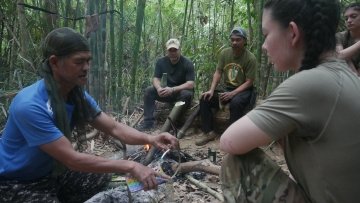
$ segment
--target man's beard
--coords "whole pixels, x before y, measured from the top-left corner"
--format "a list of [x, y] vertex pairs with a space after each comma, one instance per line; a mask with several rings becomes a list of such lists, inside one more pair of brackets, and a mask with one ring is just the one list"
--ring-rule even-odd
[[180, 57], [178, 56], [176, 57], [169, 58], [171, 59], [169, 60], [173, 63], [177, 63], [178, 62]]

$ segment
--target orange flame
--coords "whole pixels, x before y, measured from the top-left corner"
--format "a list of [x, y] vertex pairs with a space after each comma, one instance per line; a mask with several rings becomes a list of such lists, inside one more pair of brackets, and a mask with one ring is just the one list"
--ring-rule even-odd
[[145, 146], [144, 144], [144, 149], [145, 151], [149, 151], [150, 147], [149, 143], [148, 145], [147, 143]]

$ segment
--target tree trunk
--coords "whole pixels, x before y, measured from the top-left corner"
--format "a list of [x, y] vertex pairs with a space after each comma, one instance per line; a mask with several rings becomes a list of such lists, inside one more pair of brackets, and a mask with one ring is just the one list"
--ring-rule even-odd
[[186, 20], [187, 16], [188, 6], [189, 0], [186, 0], [185, 8], [184, 17], [182, 30], [182, 34], [183, 40], [181, 41], [184, 41], [185, 36], [186, 38], [185, 34]]
[[264, 96], [266, 93], [267, 80], [263, 80], [264, 76], [264, 75], [268, 74], [270, 69], [266, 69], [267, 67], [267, 58], [263, 57], [262, 46], [263, 39], [262, 32], [262, 12], [263, 8], [264, 0], [259, 0], [257, 3], [258, 5], [256, 9], [258, 14], [257, 18], [258, 20], [258, 31], [257, 42], [258, 40], [256, 56], [258, 60], [259, 67], [255, 76], [259, 79], [256, 81], [256, 85], [259, 89], [259, 95]]
[[[77, 0], [76, 2], [75, 17], [76, 19], [80, 13], [80, 2], [79, 1], [81, 0]], [[77, 21], [75, 19], [73, 22], [73, 25], [71, 26], [76, 27], [76, 25]], [[81, 28], [84, 26], [79, 26], [80, 28], [80, 32], [83, 33], [83, 29]]]
[[140, 46], [141, 36], [143, 22], [144, 18], [144, 14], [145, 10], [146, 0], [138, 0], [137, 8], [136, 23], [135, 39], [134, 43], [133, 54], [133, 60], [132, 65], [130, 91], [132, 95], [131, 94], [132, 101], [135, 101], [135, 95], [136, 77], [138, 62]]
[[[98, 58], [99, 70], [98, 81], [99, 81], [98, 85], [99, 93], [99, 97], [97, 101], [98, 101], [99, 105], [105, 108], [107, 98], [106, 96], [106, 92], [108, 85], [109, 85], [107, 80], [105, 80], [108, 71], [107, 68], [108, 68], [105, 63], [106, 47], [106, 18], [107, 14], [103, 14], [99, 16], [99, 29], [96, 33], [98, 39], [97, 44], [98, 54], [99, 60]], [[98, 5], [97, 13], [108, 10], [107, 9], [107, 0], [99, 0]]]
[[234, 11], [235, 7], [234, 9], [235, 5], [235, 0], [232, 0], [231, 3], [231, 9], [230, 20], [229, 29], [231, 30], [234, 26], [235, 22], [234, 24]]
[[[65, 3], [65, 12], [64, 12], [66, 17], [70, 17], [71, 4], [71, 0], [66, 0]], [[64, 26], [67, 27], [69, 26], [69, 19], [64, 19]]]
[[[33, 64], [30, 54], [31, 52], [31, 40], [29, 32], [27, 28], [27, 19], [26, 21], [24, 6], [20, 5], [18, 5], [24, 3], [24, 1], [22, 0], [18, 0], [17, 3], [18, 3], [17, 7], [18, 11], [19, 27], [20, 39], [20, 51], [19, 55], [23, 62], [23, 67], [21, 71], [19, 72], [25, 72], [26, 67], [34, 67]], [[22, 77], [18, 73], [19, 79], [19, 85], [21, 89], [22, 87]]]
[[[98, 47], [97, 49], [99, 39], [97, 34], [93, 32], [92, 31], [89, 35], [89, 42], [92, 55], [91, 68], [91, 70], [89, 74], [89, 83], [88, 81], [89, 87], [89, 91], [96, 101], [99, 101], [100, 97], [99, 87], [100, 83], [98, 79], [99, 79], [100, 63], [99, 58]], [[86, 13], [87, 16], [90, 16], [96, 13], [96, 9], [97, 5], [95, 4], [99, 1], [91, 0], [87, 0]]]
[[252, 42], [253, 34], [252, 19], [250, 5], [250, 1], [246, 1], [247, 8], [246, 6], [248, 25], [249, 25], [248, 40], [247, 38], [248, 43], [251, 42]]
[[[113, 110], [119, 110], [117, 109], [113, 109], [118, 107], [117, 103], [118, 103], [116, 99], [115, 100], [116, 94], [116, 88], [117, 90], [116, 82], [114, 82], [115, 77], [114, 76], [118, 75], [116, 66], [115, 61], [115, 39], [114, 34], [115, 36], [114, 21], [114, 13], [110, 13], [110, 20], [109, 24], [110, 29], [109, 33], [110, 37], [110, 47], [109, 52], [110, 58], [110, 62], [108, 67], [109, 75], [108, 79], [109, 93], [107, 96], [108, 100], [108, 105], [110, 105]], [[110, 0], [110, 10], [114, 10], [114, 0]], [[111, 102], [112, 101], [116, 102], [116, 104]]]
[[125, 24], [124, 15], [124, 0], [120, 0], [120, 27], [118, 39], [118, 58], [117, 73], [116, 77], [117, 77], [116, 85], [117, 89], [116, 94], [116, 99], [117, 105], [120, 110], [121, 106], [121, 100], [123, 95], [123, 91], [121, 89], [123, 81], [123, 74], [124, 54], [124, 33], [125, 31], [124, 26], [125, 28], [124, 22]]
[[[59, 27], [58, 20], [58, 19], [57, 15], [47, 13], [43, 13], [43, 17], [45, 21], [44, 21], [46, 24], [44, 29], [45, 33], [46, 34], [53, 30], [55, 28]], [[59, 5], [57, 0], [45, 0], [44, 3], [44, 8], [49, 11], [56, 13], [58, 13], [58, 5]]]

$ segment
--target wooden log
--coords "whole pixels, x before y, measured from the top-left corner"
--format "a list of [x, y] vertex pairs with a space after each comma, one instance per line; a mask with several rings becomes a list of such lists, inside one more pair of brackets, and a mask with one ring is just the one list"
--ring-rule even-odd
[[187, 130], [193, 122], [197, 115], [198, 115], [200, 111], [200, 107], [198, 104], [193, 110], [193, 112], [191, 113], [186, 121], [182, 127], [178, 132], [176, 136], [180, 139], [184, 137]]
[[[182, 111], [184, 110], [185, 106], [185, 102], [176, 102], [173, 108], [165, 122], [160, 131], [161, 132], [168, 132], [170, 129], [171, 125], [171, 121], [175, 121], [179, 116]], [[152, 146], [151, 147], [146, 156], [143, 162], [144, 165], [146, 165], [150, 164], [153, 159], [153, 156], [156, 151], [158, 151], [158, 149], [156, 147]]]
[[145, 158], [142, 163], [143, 165], [147, 165], [150, 164], [153, 159], [153, 155], [154, 155], [156, 151], [157, 151], [159, 150], [155, 147], [153, 146], [152, 145], [147, 153]]
[[220, 173], [220, 166], [215, 165], [208, 160], [202, 160], [198, 161], [193, 161], [181, 163], [176, 163], [172, 164], [172, 170], [177, 172], [178, 173], [185, 173], [197, 171], [200, 172], [205, 172], [210, 174], [219, 175]]
[[185, 107], [185, 102], [179, 101], [181, 102], [176, 102], [168, 117], [165, 122], [160, 131], [163, 132], [168, 132], [170, 130], [171, 126], [171, 121], [174, 122], [175, 122], [183, 111], [184, 111]]

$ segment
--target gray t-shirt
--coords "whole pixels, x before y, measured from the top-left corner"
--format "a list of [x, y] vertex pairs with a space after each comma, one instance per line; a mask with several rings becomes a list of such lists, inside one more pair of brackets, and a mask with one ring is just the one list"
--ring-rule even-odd
[[328, 61], [313, 69], [299, 72], [282, 83], [268, 98], [265, 102], [249, 113], [248, 117], [274, 140], [284, 140], [284, 147], [285, 157], [290, 171], [296, 180], [304, 189], [308, 197], [314, 202], [326, 203], [335, 202], [340, 203], [353, 202], [360, 202], [359, 187], [360, 175], [360, 81], [358, 77], [347, 68], [345, 61], [333, 59]]

